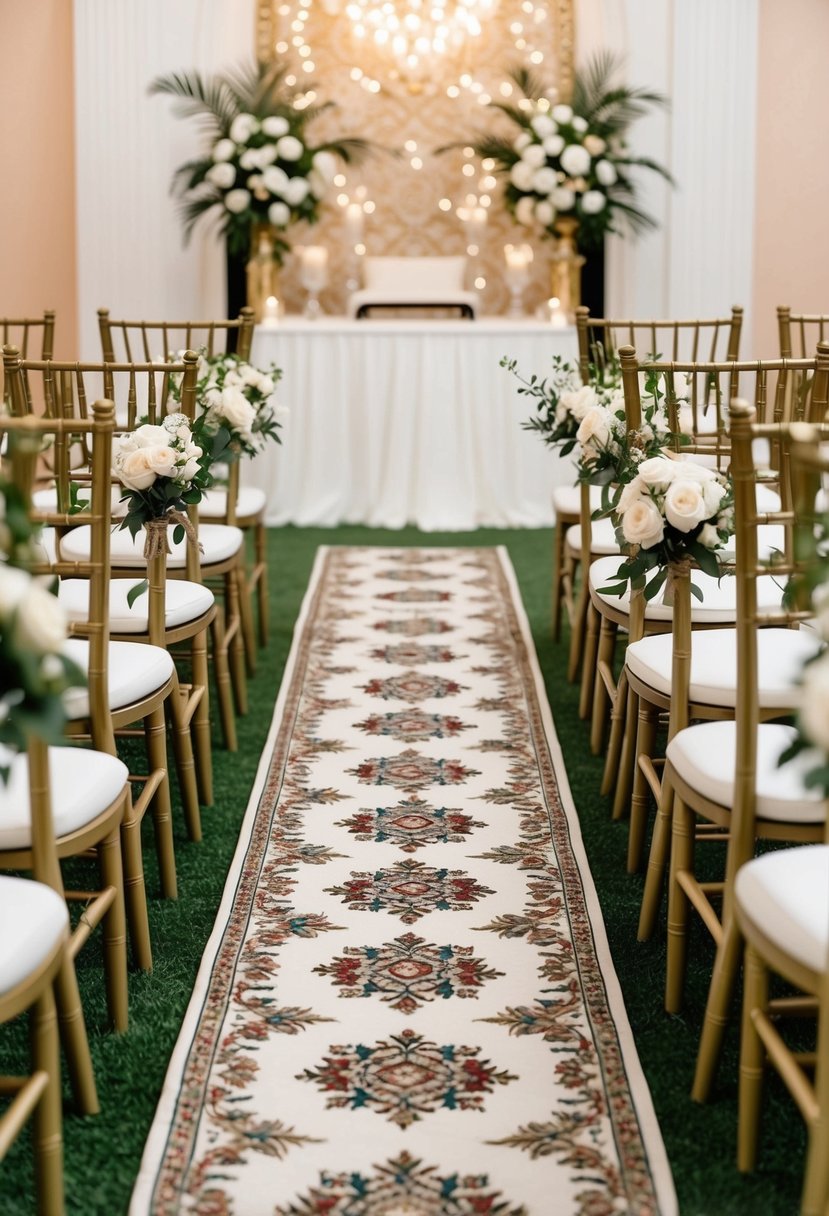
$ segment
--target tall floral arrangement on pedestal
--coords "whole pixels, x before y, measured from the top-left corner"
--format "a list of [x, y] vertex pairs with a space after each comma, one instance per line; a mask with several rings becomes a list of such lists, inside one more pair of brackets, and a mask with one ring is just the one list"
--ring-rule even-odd
[[633, 171], [638, 168], [656, 172], [670, 180], [667, 170], [649, 158], [633, 155], [628, 144], [628, 130], [633, 122], [667, 100], [658, 92], [618, 84], [619, 59], [605, 51], [576, 73], [571, 100], [565, 103], [548, 94], [533, 73], [521, 67], [511, 75], [522, 95], [517, 102], [490, 102], [491, 106], [502, 113], [518, 128], [515, 135], [484, 134], [468, 141], [481, 157], [492, 159], [505, 181], [504, 202], [518, 224], [558, 236], [562, 219], [578, 223], [578, 246], [587, 251], [599, 247], [606, 233], [619, 231], [625, 223], [635, 231], [654, 226], [654, 220], [636, 204], [637, 188]]
[[279, 261], [290, 246], [282, 234], [293, 224], [302, 220], [312, 224], [318, 220], [320, 205], [333, 180], [338, 157], [347, 162], [365, 153], [368, 143], [360, 138], [343, 138], [315, 144], [307, 128], [334, 103], [310, 105], [286, 87], [286, 66], [258, 64], [204, 78], [198, 71], [175, 73], [155, 79], [149, 92], [176, 97], [178, 114], [202, 118], [206, 145], [202, 154], [180, 166], [173, 179], [173, 191], [180, 199], [186, 240], [201, 216], [212, 215], [227, 240], [229, 253], [246, 257], [250, 251], [253, 225], [267, 225], [276, 230], [273, 253]]

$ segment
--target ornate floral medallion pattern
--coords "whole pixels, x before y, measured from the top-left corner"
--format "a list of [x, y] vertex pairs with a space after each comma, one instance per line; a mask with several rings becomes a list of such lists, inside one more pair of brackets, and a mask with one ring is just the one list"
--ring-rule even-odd
[[[174, 1216], [186, 1210], [212, 1216], [439, 1216], [673, 1216], [676, 1208], [645, 1086], [617, 1027], [623, 1008], [611, 1006], [568, 818], [560, 803], [534, 674], [502, 561], [495, 550], [334, 549], [325, 553], [295, 641], [267, 777], [253, 799], [228, 884], [226, 912], [193, 1000], [130, 1215]], [[442, 595], [446, 616], [431, 618], [388, 596], [395, 583], [427, 583]], [[458, 717], [425, 712], [419, 702], [459, 695]], [[450, 633], [457, 639], [450, 650], [427, 636]], [[376, 714], [377, 698], [400, 702], [388, 713]], [[378, 630], [402, 639], [378, 647]], [[400, 1033], [388, 1021], [403, 1014], [408, 1022]], [[395, 929], [420, 922], [422, 936]], [[442, 806], [441, 790], [450, 788], [452, 807]], [[442, 663], [443, 677], [420, 669]]]
[[406, 1015], [414, 1014], [422, 1005], [437, 999], [476, 997], [483, 982], [505, 974], [485, 965], [485, 961], [473, 956], [472, 946], [435, 945], [412, 933], [407, 933], [378, 947], [346, 947], [343, 954], [328, 964], [321, 964], [314, 969], [316, 973], [330, 977], [342, 997], [368, 997], [377, 995], [392, 1008]]
[[394, 603], [414, 603], [447, 602], [451, 597], [451, 593], [432, 589], [412, 587], [378, 594], [378, 599]]
[[345, 827], [360, 841], [390, 842], [396, 844], [402, 852], [412, 853], [429, 844], [463, 842], [474, 829], [486, 827], [485, 823], [459, 811], [443, 807], [435, 808], [417, 797], [401, 801], [392, 808], [363, 808], [348, 819], [339, 821], [336, 826]]

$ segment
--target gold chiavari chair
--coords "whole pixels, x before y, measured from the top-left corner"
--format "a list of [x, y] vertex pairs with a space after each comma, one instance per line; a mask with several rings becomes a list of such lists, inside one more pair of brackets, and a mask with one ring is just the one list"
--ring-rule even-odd
[[[823, 839], [826, 807], [821, 797], [805, 785], [803, 762], [779, 768], [776, 761], [791, 741], [792, 728], [776, 720], [789, 714], [799, 699], [798, 681], [804, 664], [817, 655], [821, 644], [814, 632], [797, 626], [812, 614], [784, 597], [775, 613], [762, 611], [755, 585], [769, 571], [769, 557], [761, 538], [761, 528], [772, 522], [785, 534], [774, 555], [773, 569], [779, 581], [798, 572], [801, 565], [794, 542], [795, 521], [788, 465], [791, 426], [784, 423], [756, 423], [757, 409], [740, 399], [730, 405], [731, 468], [735, 493], [737, 625], [728, 649], [719, 646], [719, 689], [728, 689], [732, 715], [728, 720], [688, 721], [703, 716], [692, 709], [688, 717], [678, 721], [668, 747], [645, 896], [657, 899], [662, 857], [670, 837], [666, 1009], [676, 1013], [681, 1003], [688, 944], [688, 917], [696, 909], [717, 946], [692, 1095], [702, 1102], [710, 1092], [740, 957], [740, 937], [734, 917], [734, 879], [741, 865], [752, 857], [758, 839], [797, 842]], [[775, 512], [758, 511], [756, 491], [762, 472], [756, 441], [765, 440], [777, 452], [781, 509]], [[701, 882], [695, 873], [695, 842], [707, 834], [728, 841], [723, 883]], [[697, 640], [706, 636], [685, 630], [685, 650], [675, 632], [673, 690], [676, 701], [694, 697], [694, 652]], [[683, 613], [689, 597], [685, 587], [682, 596]]]
[[[63, 897], [83, 904], [83, 913], [72, 934], [69, 950], [72, 959], [98, 925], [102, 925], [104, 966], [109, 1014], [115, 1030], [124, 1031], [128, 1024], [125, 888], [129, 889], [130, 925], [137, 960], [144, 966], [151, 962], [140, 840], [131, 800], [128, 770], [115, 753], [107, 696], [109, 649], [106, 600], [106, 557], [109, 523], [109, 472], [114, 415], [112, 403], [100, 402], [93, 407], [93, 419], [83, 422], [24, 417], [0, 417], [0, 434], [8, 439], [13, 480], [29, 499], [38, 454], [43, 438], [70, 439], [72, 431], [81, 426], [90, 442], [93, 476], [90, 508], [84, 515], [96, 529], [96, 548], [88, 573], [93, 582], [91, 634], [83, 654], [70, 638], [65, 650], [87, 674], [87, 688], [67, 690], [64, 700], [71, 730], [74, 703], [99, 704], [91, 733], [95, 750], [70, 746], [41, 749], [33, 742], [28, 754], [11, 757], [7, 783], [0, 788], [0, 868], [11, 870], [29, 869]], [[57, 979], [59, 1012], [64, 1033], [70, 1045], [68, 1056], [74, 1086], [83, 1110], [97, 1111], [97, 1101], [73, 969], [62, 968]], [[65, 891], [59, 863], [63, 859], [86, 855], [91, 849], [97, 858], [102, 882], [97, 890]], [[52, 573], [51, 563], [35, 568]]]
[[[675, 611], [656, 601], [632, 620], [624, 666], [613, 699], [613, 727], [602, 787], [606, 792], [615, 786], [613, 816], [620, 817], [630, 808], [629, 869], [638, 869], [644, 844], [650, 793], [659, 801], [662, 790], [652, 755], [660, 715], [675, 707], [671, 678]], [[724, 410], [743, 385], [753, 381], [753, 398], [765, 418], [784, 418], [791, 401], [790, 378], [808, 372], [813, 375], [811, 395], [803, 406], [822, 412], [829, 393], [829, 344], [812, 360], [775, 360], [715, 363], [647, 363], [650, 372], [666, 376], [670, 430], [683, 431], [689, 442], [680, 446], [677, 453], [727, 471], [730, 461], [730, 443]], [[714, 684], [694, 676], [690, 717], [732, 717], [735, 694], [733, 665], [722, 661], [722, 679], [716, 672], [719, 650], [729, 644], [736, 618], [736, 585], [732, 579], [715, 580], [697, 574], [694, 582], [704, 588], [703, 601], [690, 608], [699, 668], [711, 661]], [[766, 469], [757, 486], [758, 507], [776, 511], [780, 504], [775, 488], [774, 452], [764, 451]], [[612, 636], [615, 625], [610, 614], [620, 611], [612, 598], [600, 594], [599, 573], [607, 583], [610, 563], [593, 571], [594, 603]], [[762, 609], [772, 611], [780, 604], [780, 584], [769, 573], [757, 583]], [[632, 348], [624, 348], [625, 390], [628, 397], [639, 395], [639, 364]], [[767, 552], [781, 546], [785, 535], [781, 527], [768, 523], [760, 533]], [[648, 898], [639, 933], [647, 937], [652, 930], [655, 912]], [[692, 378], [688, 401], [678, 402], [675, 384], [679, 378]], [[611, 687], [603, 638], [600, 673], [606, 686]]]
[[[0, 317], [0, 338], [3, 346], [12, 345], [21, 351], [24, 358], [28, 357], [30, 345], [39, 349], [32, 355], [46, 360], [53, 358], [56, 313], [52, 310], [46, 310], [41, 318], [29, 317], [22, 318]], [[5, 403], [9, 399], [3, 375], [0, 371], [0, 396]]]
[[[98, 309], [98, 315], [103, 357], [106, 362], [132, 362], [136, 355], [147, 363], [158, 357], [171, 358], [171, 353], [181, 350], [203, 350], [208, 357], [233, 351], [243, 360], [249, 362], [256, 315], [251, 307], [243, 307], [237, 320], [199, 321], [185, 322], [112, 320], [107, 309]], [[240, 485], [240, 464], [237, 460], [228, 466], [227, 488], [215, 487], [207, 491], [199, 505], [199, 517], [204, 522], [214, 522], [236, 527], [253, 534], [254, 560], [247, 577], [248, 595], [239, 594], [246, 659], [250, 673], [255, 670], [256, 648], [254, 642], [252, 603], [256, 595], [260, 645], [266, 644], [268, 624], [268, 573], [265, 522], [266, 495], [258, 487]]]
[[[654, 356], [696, 360], [701, 357], [737, 359], [744, 310], [734, 306], [730, 317], [686, 320], [621, 320], [591, 317], [587, 308], [581, 307], [576, 312], [580, 372], [584, 385], [590, 382], [591, 368], [604, 369], [614, 365], [621, 346], [627, 344]], [[572, 488], [555, 492], [556, 532], [554, 559], [553, 632], [557, 635], [561, 599], [565, 603], [571, 624], [571, 637], [568, 661], [568, 679], [575, 681], [583, 664], [587, 633], [587, 619], [590, 600], [586, 572], [592, 558], [619, 554], [614, 531], [609, 519], [591, 523], [591, 513], [599, 505], [596, 491], [582, 485], [576, 493]], [[592, 651], [586, 663], [591, 678], [583, 685], [580, 706], [581, 717], [589, 717], [596, 638], [591, 638]], [[579, 568], [583, 572], [580, 587], [576, 590], [576, 575]]]

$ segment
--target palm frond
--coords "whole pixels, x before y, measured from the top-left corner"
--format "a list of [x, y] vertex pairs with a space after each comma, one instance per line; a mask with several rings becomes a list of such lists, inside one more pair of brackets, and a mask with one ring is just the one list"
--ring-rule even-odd
[[648, 157], [633, 156], [623, 157], [616, 156], [615, 161], [617, 166], [622, 165], [647, 169], [657, 173], [663, 177], [665, 181], [671, 185], [675, 185], [675, 181], [669, 171], [657, 162]]
[[[179, 213], [183, 226], [185, 247], [188, 243], [198, 220], [216, 206], [221, 200], [217, 192], [211, 192], [211, 194], [206, 193], [196, 198], [190, 198], [182, 202], [179, 208]], [[217, 213], [216, 220], [217, 224], [222, 224], [221, 216]], [[223, 231], [227, 226], [226, 221], [223, 225]], [[225, 211], [229, 219], [229, 213]]]
[[193, 188], [203, 182], [206, 173], [213, 163], [209, 158], [202, 157], [184, 163], [174, 173], [171, 184], [171, 190], [173, 194], [182, 193]]
[[360, 164], [365, 158], [376, 150], [376, 146], [366, 139], [358, 137], [345, 137], [331, 140], [320, 145], [319, 150], [330, 150], [338, 155], [348, 164]]
[[489, 107], [500, 111], [510, 118], [514, 123], [520, 127], [526, 126], [526, 116], [519, 106], [504, 102], [494, 101], [489, 103]]
[[198, 70], [156, 77], [147, 90], [152, 95], [162, 94], [174, 97], [177, 103], [175, 107], [177, 113], [185, 117], [196, 116], [208, 117], [220, 131], [226, 131], [239, 110], [237, 100], [227, 82], [221, 77], [203, 78]]
[[508, 74], [521, 91], [524, 97], [535, 100], [544, 95], [544, 87], [540, 77], [524, 65], [519, 65], [510, 69]]
[[240, 65], [224, 73], [224, 79], [236, 97], [241, 111], [259, 115], [273, 113], [276, 106], [291, 104], [284, 85], [284, 78], [287, 72], [286, 65], [276, 62], [269, 64], [252, 62]]
[[622, 59], [613, 51], [605, 50], [596, 53], [575, 75], [571, 104], [575, 112], [596, 123], [604, 125], [610, 134], [621, 130], [646, 113], [649, 106], [668, 104], [664, 94], [643, 88], [633, 88], [614, 82], [622, 67]]

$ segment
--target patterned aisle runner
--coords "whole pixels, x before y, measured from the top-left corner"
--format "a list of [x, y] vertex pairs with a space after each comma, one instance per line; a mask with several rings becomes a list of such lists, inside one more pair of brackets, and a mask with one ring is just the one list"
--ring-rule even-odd
[[538, 668], [508, 558], [500, 549], [321, 549], [297, 629], [271, 732], [222, 904], [160, 1102], [131, 1206], [133, 1216], [194, 1212], [202, 1216], [646, 1216], [677, 1211], [670, 1173], [619, 993]]

